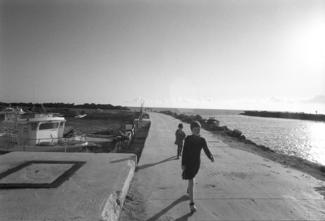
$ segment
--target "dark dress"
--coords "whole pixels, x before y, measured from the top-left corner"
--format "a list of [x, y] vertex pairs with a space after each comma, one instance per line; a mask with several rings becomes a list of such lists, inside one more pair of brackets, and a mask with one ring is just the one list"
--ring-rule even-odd
[[182, 177], [184, 180], [193, 179], [197, 173], [200, 167], [200, 156], [202, 148], [209, 159], [212, 159], [213, 157], [210, 151], [207, 146], [206, 140], [203, 138], [199, 136], [194, 135], [190, 135], [185, 138], [185, 141], [183, 149], [182, 161], [182, 165], [185, 166], [185, 170], [183, 170]]

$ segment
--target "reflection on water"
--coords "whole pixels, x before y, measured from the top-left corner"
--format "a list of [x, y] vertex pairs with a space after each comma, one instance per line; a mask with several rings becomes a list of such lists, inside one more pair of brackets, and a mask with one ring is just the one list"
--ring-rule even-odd
[[[261, 144], [269, 147], [275, 150], [286, 154], [298, 156], [325, 165], [325, 122], [317, 122], [301, 120], [288, 119], [270, 118], [254, 117], [230, 114], [220, 114], [214, 113], [215, 117], [219, 120], [221, 125], [225, 125], [232, 129], [240, 129], [246, 137], [258, 144]], [[204, 117], [213, 116], [206, 113]]]
[[309, 139], [309, 144], [312, 148], [311, 149], [310, 154], [313, 158], [313, 159], [322, 164], [325, 165], [325, 123], [321, 123], [317, 122], [319, 123], [311, 123], [308, 129]]

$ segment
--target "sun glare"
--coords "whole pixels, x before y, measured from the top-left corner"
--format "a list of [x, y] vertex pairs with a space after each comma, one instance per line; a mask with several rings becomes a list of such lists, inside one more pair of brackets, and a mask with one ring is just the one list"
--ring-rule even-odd
[[309, 128], [309, 132], [310, 136], [312, 139], [313, 140], [320, 141], [324, 141], [325, 143], [324, 131], [325, 133], [325, 123], [321, 123], [323, 122], [319, 123], [313, 123]]
[[311, 69], [312, 72], [320, 74], [321, 70], [325, 69], [324, 61], [325, 59], [325, 16], [321, 14], [322, 15], [316, 15], [312, 18], [308, 19], [303, 23], [299, 23], [292, 33], [290, 39], [291, 43], [288, 45], [291, 45], [290, 49], [291, 51], [290, 55], [292, 56], [293, 62], [299, 62], [298, 64], [301, 66], [306, 66]]
[[323, 164], [325, 164], [325, 139], [324, 135], [325, 127], [325, 123], [321, 122], [317, 122], [317, 123], [310, 124], [309, 129], [309, 135], [310, 145], [313, 147], [311, 155], [315, 157], [315, 160]]

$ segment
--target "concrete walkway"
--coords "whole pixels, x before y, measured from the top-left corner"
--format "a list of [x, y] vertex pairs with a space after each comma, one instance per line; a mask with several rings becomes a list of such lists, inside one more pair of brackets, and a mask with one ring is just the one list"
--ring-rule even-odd
[[[237, 149], [231, 148], [226, 144], [217, 139], [213, 133], [202, 131], [202, 135], [207, 139], [210, 149], [215, 157], [215, 162], [211, 163], [202, 151], [201, 157], [202, 161], [200, 171], [196, 178], [196, 203], [199, 210], [191, 216], [189, 212], [189, 199], [185, 193], [187, 183], [181, 179], [181, 161], [175, 159], [176, 147], [173, 143], [175, 130], [179, 121], [169, 116], [156, 113], [150, 113], [152, 124], [136, 173], [129, 192], [129, 196], [124, 206], [120, 219], [121, 221], [132, 220], [145, 220], [149, 221], [158, 220], [198, 220], [202, 221], [217, 220], [325, 220], [325, 198], [320, 194], [320, 190], [325, 191], [325, 183], [299, 171], [288, 168], [257, 155]], [[187, 124], [184, 124], [186, 134], [190, 133]]]

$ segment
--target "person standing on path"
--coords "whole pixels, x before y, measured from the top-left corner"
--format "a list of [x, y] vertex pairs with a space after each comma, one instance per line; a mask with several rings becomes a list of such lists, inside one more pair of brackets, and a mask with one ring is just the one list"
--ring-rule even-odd
[[196, 211], [196, 207], [194, 201], [194, 178], [198, 172], [200, 167], [200, 156], [202, 148], [209, 159], [214, 163], [214, 158], [209, 149], [208, 148], [205, 138], [200, 136], [200, 130], [201, 126], [198, 121], [195, 121], [190, 124], [191, 132], [192, 130], [192, 135], [186, 136], [185, 140], [182, 157], [182, 171], [183, 169], [182, 177], [184, 180], [188, 180], [187, 192], [190, 198], [190, 209], [192, 213]]
[[183, 143], [186, 136], [186, 135], [183, 130], [183, 125], [181, 122], [178, 126], [178, 128], [175, 133], [176, 138], [175, 143], [177, 146], [177, 159], [179, 159], [180, 155], [181, 157], [183, 147]]

